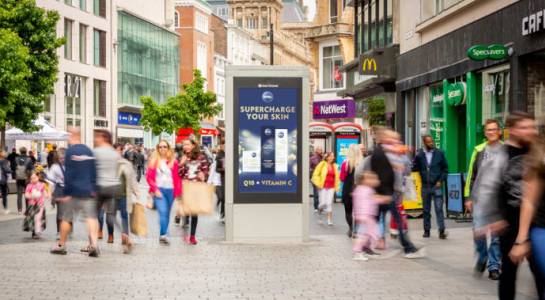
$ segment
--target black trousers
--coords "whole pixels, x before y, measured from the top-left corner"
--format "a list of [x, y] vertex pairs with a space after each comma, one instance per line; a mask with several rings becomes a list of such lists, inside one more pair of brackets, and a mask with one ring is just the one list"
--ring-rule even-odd
[[8, 184], [6, 183], [4, 184], [0, 184], [0, 192], [2, 195], [2, 199], [3, 207], [6, 211], [8, 209], [8, 205], [7, 201], [8, 195]]
[[216, 193], [218, 200], [218, 204], [220, 207], [220, 214], [221, 218], [224, 218], [225, 216], [225, 186], [221, 185], [223, 186], [216, 186]]
[[196, 230], [198, 223], [198, 216], [190, 216], [192, 217], [187, 216], [184, 220], [185, 222], [183, 223], [188, 224], [189, 222], [189, 218], [191, 218], [191, 222], [190, 227], [191, 227], [190, 231], [190, 235], [193, 236], [195, 236], [196, 232]]
[[[23, 207], [23, 202], [24, 194], [26, 187], [27, 181], [18, 179], [17, 181], [16, 179], [17, 193], [17, 203], [18, 211], [22, 211]], [[26, 208], [26, 199], [25, 201], [25, 210]]]
[[136, 170], [137, 182], [140, 182], [141, 178], [144, 173], [144, 167], [142, 166], [137, 166]]
[[[514, 264], [509, 257], [509, 253], [514, 245], [518, 231], [518, 225], [517, 228], [511, 228], [502, 236], [500, 236], [500, 246], [502, 257], [502, 271], [499, 282], [499, 300], [511, 300], [515, 299], [516, 291], [516, 284], [518, 265]], [[538, 295], [541, 295], [540, 300], [545, 300], [543, 299], [545, 284], [545, 278], [540, 278], [540, 276], [535, 262], [531, 256], [527, 258], [530, 268], [533, 274]]]
[[353, 200], [351, 195], [350, 194], [346, 194], [346, 196], [343, 192], [342, 202], [343, 201], [345, 212], [345, 218], [350, 231], [351, 232], [353, 232]]

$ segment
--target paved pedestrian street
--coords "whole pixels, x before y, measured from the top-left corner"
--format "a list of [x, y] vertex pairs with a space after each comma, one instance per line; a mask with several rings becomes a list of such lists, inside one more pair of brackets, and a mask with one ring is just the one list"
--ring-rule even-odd
[[[425, 246], [428, 256], [423, 259], [409, 260], [402, 257], [398, 242], [390, 240], [385, 257], [364, 262], [356, 262], [351, 259], [351, 241], [347, 238], [342, 205], [334, 204], [335, 226], [318, 225], [314, 213], [311, 227], [312, 241], [302, 244], [235, 244], [223, 242], [223, 227], [215, 216], [201, 218], [198, 230], [199, 245], [191, 246], [182, 241], [183, 228], [171, 225], [170, 230], [171, 246], [159, 245], [156, 212], [148, 211], [150, 234], [147, 239], [136, 239], [133, 254], [122, 255], [119, 234], [113, 244], [100, 243], [102, 254], [98, 259], [90, 258], [78, 251], [85, 243], [84, 223], [78, 222], [72, 238], [68, 244], [69, 254], [65, 256], [50, 255], [49, 250], [54, 243], [54, 215], [48, 215], [48, 228], [41, 241], [32, 240], [29, 234], [21, 231], [21, 220], [17, 218], [0, 222], [0, 299], [496, 299], [496, 283], [487, 279], [487, 273], [481, 278], [474, 278], [472, 270], [474, 260], [469, 224], [457, 224], [450, 222], [449, 238], [445, 241], [439, 240], [433, 231], [431, 240], [422, 241], [421, 219], [410, 220], [411, 236], [418, 246]], [[535, 299], [534, 289], [531, 283], [527, 265], [523, 265], [519, 277], [518, 299]]]

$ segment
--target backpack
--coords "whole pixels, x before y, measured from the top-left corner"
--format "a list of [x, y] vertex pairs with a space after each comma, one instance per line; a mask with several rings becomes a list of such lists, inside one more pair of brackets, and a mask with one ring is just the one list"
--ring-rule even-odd
[[27, 167], [28, 162], [28, 158], [26, 157], [18, 157], [16, 163], [16, 179], [19, 180], [26, 180], [28, 176]]

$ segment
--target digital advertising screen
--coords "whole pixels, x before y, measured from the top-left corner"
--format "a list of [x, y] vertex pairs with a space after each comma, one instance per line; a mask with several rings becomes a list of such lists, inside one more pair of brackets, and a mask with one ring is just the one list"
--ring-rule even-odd
[[[288, 81], [284, 78], [235, 78], [234, 84], [235, 102], [235, 122], [236, 126], [235, 161], [236, 168], [235, 181], [235, 202], [252, 203], [273, 203], [300, 202], [301, 184], [297, 174], [301, 162], [300, 155], [300, 136], [299, 132], [301, 119], [300, 105], [301, 101], [301, 79]], [[282, 194], [282, 197], [273, 197], [274, 194]]]

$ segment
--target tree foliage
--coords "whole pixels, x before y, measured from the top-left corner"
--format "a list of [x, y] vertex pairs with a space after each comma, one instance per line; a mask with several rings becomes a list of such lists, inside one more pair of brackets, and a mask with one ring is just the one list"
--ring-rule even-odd
[[151, 130], [154, 135], [159, 135], [163, 132], [171, 133], [176, 131], [181, 128], [192, 128], [196, 133], [200, 128], [200, 121], [204, 119], [212, 118], [220, 112], [222, 108], [216, 101], [216, 95], [209, 91], [204, 91], [204, 84], [205, 80], [201, 75], [200, 70], [194, 70], [194, 79], [191, 83], [183, 85], [183, 90], [175, 96], [169, 98], [164, 103], [158, 104], [152, 98], [147, 96], [141, 97], [141, 101], [143, 104], [141, 124], [148, 130]]
[[[59, 16], [57, 12], [45, 10], [36, 6], [35, 0], [0, 0], [0, 28], [2, 28], [0, 66], [0, 76], [1, 80], [0, 87], [0, 129], [4, 130], [7, 123], [26, 131], [36, 129], [32, 123], [43, 110], [43, 101], [53, 93], [58, 71], [58, 58], [56, 50], [63, 44], [64, 40], [56, 37], [56, 25], [59, 20]], [[15, 72], [10, 75], [10, 70]]]
[[371, 126], [376, 125], [382, 125], [382, 126], [386, 125], [385, 104], [383, 99], [373, 99], [368, 102], [368, 113], [369, 123]]

